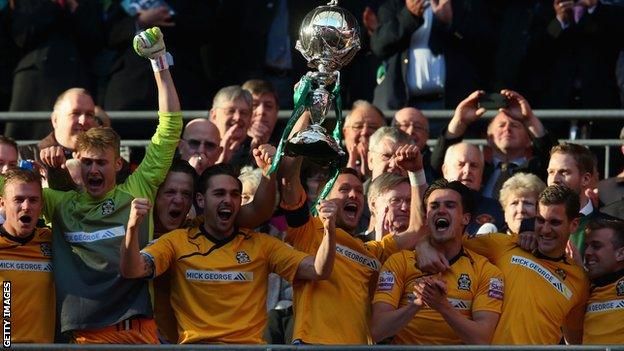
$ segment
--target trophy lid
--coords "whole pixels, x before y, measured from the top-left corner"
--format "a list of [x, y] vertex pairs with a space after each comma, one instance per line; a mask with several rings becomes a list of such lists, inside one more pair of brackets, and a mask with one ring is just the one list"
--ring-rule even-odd
[[301, 52], [307, 61], [309, 66], [323, 72], [334, 72], [350, 62], [360, 48], [360, 30], [357, 21], [353, 15], [343, 8], [336, 5], [337, 1], [332, 1], [329, 5], [316, 7], [306, 15], [300, 27], [299, 38], [296, 45], [297, 50]]

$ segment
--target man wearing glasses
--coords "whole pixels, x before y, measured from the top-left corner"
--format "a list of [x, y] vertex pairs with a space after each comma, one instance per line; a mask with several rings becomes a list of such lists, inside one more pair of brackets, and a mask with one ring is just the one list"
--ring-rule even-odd
[[181, 158], [186, 161], [194, 168], [198, 175], [201, 175], [204, 170], [217, 162], [222, 153], [221, 138], [217, 126], [205, 118], [198, 118], [190, 121], [186, 126], [182, 135], [182, 139], [179, 145], [179, 150]]

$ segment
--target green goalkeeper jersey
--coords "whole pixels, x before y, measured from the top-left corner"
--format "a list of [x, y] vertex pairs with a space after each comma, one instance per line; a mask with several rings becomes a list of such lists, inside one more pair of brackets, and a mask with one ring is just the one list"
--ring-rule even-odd
[[[159, 185], [164, 181], [173, 159], [182, 129], [182, 115], [178, 113], [159, 113], [159, 125], [147, 149], [145, 157], [135, 172], [123, 183], [118, 185], [101, 198], [95, 199], [85, 192], [70, 191], [66, 192], [44, 189], [44, 205], [43, 214], [47, 222], [52, 224], [54, 253], [53, 262], [57, 301], [62, 332], [98, 328], [112, 325], [134, 316], [152, 317], [152, 311], [147, 281], [142, 279], [122, 279], [119, 269], [120, 246], [123, 242], [132, 200], [139, 197], [148, 198], [153, 205]], [[147, 245], [153, 234], [152, 214], [150, 210], [149, 219], [142, 224], [139, 234], [141, 248]]]

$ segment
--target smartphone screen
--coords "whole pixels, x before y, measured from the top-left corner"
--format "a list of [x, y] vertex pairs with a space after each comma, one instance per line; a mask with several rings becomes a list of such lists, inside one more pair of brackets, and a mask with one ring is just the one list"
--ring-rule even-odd
[[520, 230], [519, 228], [519, 233], [526, 232], [534, 232], [535, 230], [535, 217], [531, 218], [526, 218], [521, 221]]
[[490, 110], [497, 110], [501, 108], [505, 108], [508, 107], [508, 102], [505, 96], [499, 93], [492, 93], [481, 96], [478, 101], [479, 108], [484, 108]]

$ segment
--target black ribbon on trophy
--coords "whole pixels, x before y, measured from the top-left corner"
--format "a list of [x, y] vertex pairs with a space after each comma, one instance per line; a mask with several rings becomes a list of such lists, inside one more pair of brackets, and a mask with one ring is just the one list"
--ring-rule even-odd
[[[342, 135], [342, 104], [340, 92], [340, 74], [338, 70], [350, 62], [360, 48], [359, 26], [354, 16], [337, 4], [338, 0], [332, 0], [325, 6], [319, 6], [307, 14], [301, 26], [296, 47], [308, 62], [308, 66], [317, 69], [303, 76], [295, 90], [293, 112], [283, 132], [274, 158], [268, 173], [276, 172], [283, 154], [304, 156], [321, 165], [329, 165], [333, 174], [317, 198], [315, 204], [326, 197], [336, 180], [341, 165], [345, 158], [345, 153], [340, 146]], [[297, 121], [306, 110], [310, 111], [310, 126], [299, 132], [289, 140], [287, 139]], [[336, 124], [331, 137], [327, 135], [327, 131], [321, 125], [331, 107], [333, 102], [336, 119]], [[316, 215], [316, 205], [311, 210]], [[328, 91], [333, 83], [333, 90]]]

